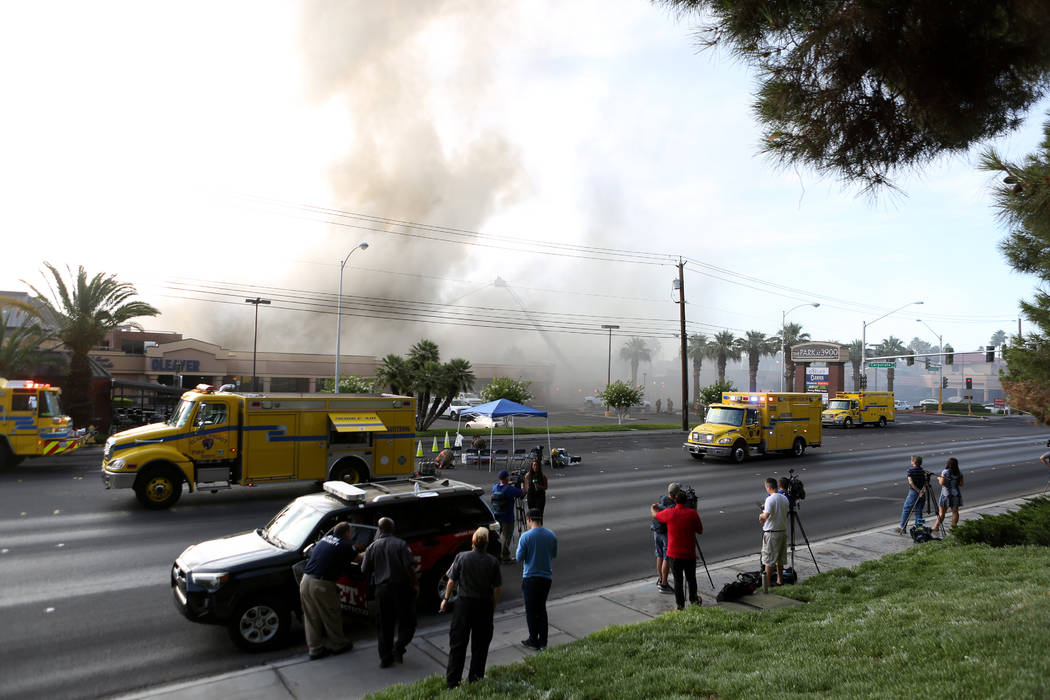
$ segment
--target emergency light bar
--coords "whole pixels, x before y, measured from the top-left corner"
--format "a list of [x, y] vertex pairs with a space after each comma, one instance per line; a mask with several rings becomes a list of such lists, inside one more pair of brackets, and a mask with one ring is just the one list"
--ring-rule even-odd
[[5, 383], [8, 388], [40, 389], [50, 389], [52, 385], [44, 383], [36, 382], [32, 380], [10, 380]]
[[364, 501], [368, 494], [363, 490], [351, 484], [341, 481], [326, 481], [323, 485], [323, 490], [328, 493], [340, 499], [349, 503], [359, 503]]

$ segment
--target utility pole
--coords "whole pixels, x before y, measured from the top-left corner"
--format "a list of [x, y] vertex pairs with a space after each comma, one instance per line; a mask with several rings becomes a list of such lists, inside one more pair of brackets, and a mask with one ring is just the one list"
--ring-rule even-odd
[[688, 421], [689, 415], [688, 406], [688, 369], [687, 354], [688, 340], [686, 332], [686, 307], [684, 285], [684, 262], [681, 257], [678, 264], [678, 277], [676, 281], [679, 294], [680, 317], [681, 361], [682, 384], [681, 391], [682, 421], [682, 431], [689, 431]]
[[256, 367], [257, 342], [258, 332], [258, 309], [260, 304], [270, 305], [272, 301], [259, 297], [252, 299], [245, 299], [245, 302], [255, 305], [255, 318], [253, 348], [252, 379], [252, 388], [253, 392], [258, 392], [257, 384]]

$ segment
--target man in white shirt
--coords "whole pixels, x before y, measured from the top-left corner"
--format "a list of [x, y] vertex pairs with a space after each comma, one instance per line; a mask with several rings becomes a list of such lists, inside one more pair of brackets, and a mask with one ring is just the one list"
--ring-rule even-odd
[[776, 578], [776, 585], [783, 585], [783, 567], [786, 562], [787, 552], [787, 538], [786, 531], [789, 519], [789, 503], [787, 497], [778, 492], [778, 484], [776, 478], [766, 478], [765, 485], [768, 495], [765, 500], [760, 518], [763, 532], [761, 555], [761, 562], [765, 569], [767, 582], [772, 578], [775, 566]]

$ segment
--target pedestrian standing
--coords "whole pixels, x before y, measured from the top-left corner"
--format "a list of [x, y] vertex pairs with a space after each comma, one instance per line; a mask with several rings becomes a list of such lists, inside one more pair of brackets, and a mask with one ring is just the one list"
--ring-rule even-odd
[[450, 648], [446, 672], [446, 684], [449, 689], [457, 687], [461, 681], [468, 641], [471, 649], [471, 661], [467, 679], [470, 684], [484, 677], [488, 649], [493, 633], [493, 614], [500, 597], [502, 583], [499, 560], [487, 553], [489, 538], [489, 529], [480, 526], [472, 535], [472, 550], [458, 553], [447, 573], [448, 582], [438, 612], [445, 613], [454, 589], [458, 587], [459, 594], [453, 609], [450, 631]]
[[[1040, 460], [1045, 466], [1050, 467], [1050, 451], [1048, 451], [1039, 457]], [[1050, 441], [1047, 442], [1047, 447], [1050, 447]]]
[[677, 609], [684, 610], [685, 596], [683, 577], [688, 587], [689, 601], [695, 605], [701, 605], [701, 600], [697, 593], [696, 572], [696, 549], [698, 545], [696, 537], [703, 533], [702, 523], [696, 510], [688, 506], [688, 495], [680, 489], [675, 495], [675, 507], [661, 511], [658, 504], [651, 504], [651, 513], [653, 518], [667, 525], [667, 558], [670, 562], [670, 571], [674, 579], [674, 591]]
[[358, 555], [350, 536], [351, 526], [345, 522], [340, 522], [313, 546], [300, 585], [300, 591], [306, 640], [310, 659], [320, 659], [332, 654], [338, 654], [351, 650], [352, 642], [344, 635], [342, 614], [336, 580], [344, 570]]
[[933, 530], [939, 529], [946, 516], [947, 509], [951, 508], [952, 516], [951, 527], [954, 529], [958, 522], [959, 516], [959, 507], [963, 506], [961, 488], [963, 484], [963, 476], [959, 468], [958, 460], [953, 457], [947, 460], [946, 466], [938, 478], [939, 483], [943, 488], [940, 496], [938, 516]]
[[[381, 668], [390, 667], [395, 660], [402, 664], [404, 654], [413, 637], [416, 625], [415, 603], [419, 593], [419, 586], [411, 553], [405, 541], [394, 535], [395, 523], [390, 517], [381, 517], [378, 522], [378, 535], [365, 551], [361, 565], [364, 576], [374, 584], [377, 607], [378, 649]], [[396, 641], [394, 636], [395, 626], [397, 630]]]
[[539, 460], [533, 459], [530, 465], [529, 469], [524, 478], [524, 489], [527, 508], [539, 510], [542, 517], [545, 509], [545, 496], [548, 486], [548, 481], [546, 476], [542, 470], [542, 466]]
[[911, 465], [906, 474], [906, 478], [909, 488], [902, 511], [900, 524], [896, 531], [899, 535], [907, 532], [907, 520], [914, 509], [916, 525], [917, 527], [926, 499], [925, 481], [926, 477], [925, 471], [922, 467], [923, 459], [921, 455], [912, 455], [911, 460]]
[[774, 478], [764, 480], [767, 494], [760, 517], [763, 533], [761, 556], [761, 562], [765, 569], [767, 585], [776, 570], [776, 585], [783, 585], [783, 568], [786, 563], [786, 530], [788, 523], [790, 507], [787, 496], [778, 492], [778, 481]]
[[[652, 517], [650, 526], [653, 533], [654, 546], [658, 576], [657, 587], [660, 593], [670, 594], [675, 591], [668, 583], [668, 578], [670, 571], [670, 561], [667, 557], [667, 547], [668, 537], [667, 525]], [[674, 498], [681, 489], [678, 483], [670, 483], [666, 492], [662, 497], [657, 505], [660, 511], [675, 507]]]
[[516, 559], [523, 563], [522, 591], [529, 637], [521, 642], [523, 646], [537, 650], [545, 649], [548, 641], [548, 620], [546, 603], [552, 583], [552, 564], [557, 555], [557, 538], [554, 532], [543, 526], [543, 516], [538, 510], [530, 509], [527, 513], [528, 530], [520, 537], [516, 553]]
[[523, 496], [522, 490], [509, 483], [509, 472], [504, 469], [498, 473], [498, 482], [492, 487], [491, 502], [493, 513], [500, 526], [501, 550], [501, 560], [505, 563], [511, 563], [515, 560], [511, 557], [511, 547], [513, 543], [515, 520], [514, 501]]

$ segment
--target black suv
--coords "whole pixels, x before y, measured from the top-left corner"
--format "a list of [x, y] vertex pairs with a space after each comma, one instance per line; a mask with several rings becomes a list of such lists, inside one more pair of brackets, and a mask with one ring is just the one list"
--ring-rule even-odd
[[[233, 641], [244, 650], [261, 651], [279, 647], [288, 641], [291, 612], [302, 618], [298, 582], [311, 546], [342, 520], [353, 524], [352, 540], [362, 549], [374, 538], [378, 518], [388, 516], [396, 523], [396, 535], [406, 541], [414, 557], [421, 585], [420, 608], [434, 609], [445, 588], [445, 573], [456, 553], [469, 550], [473, 531], [480, 526], [491, 527], [490, 552], [499, 556], [498, 526], [480, 487], [448, 479], [422, 478], [352, 485], [337, 481], [325, 482], [323, 492], [297, 498], [277, 514], [266, 527], [190, 546], [177, 558], [171, 570], [171, 586], [176, 607], [189, 621], [226, 625]], [[358, 565], [353, 563], [337, 582], [344, 613], [367, 614], [366, 583]]]

